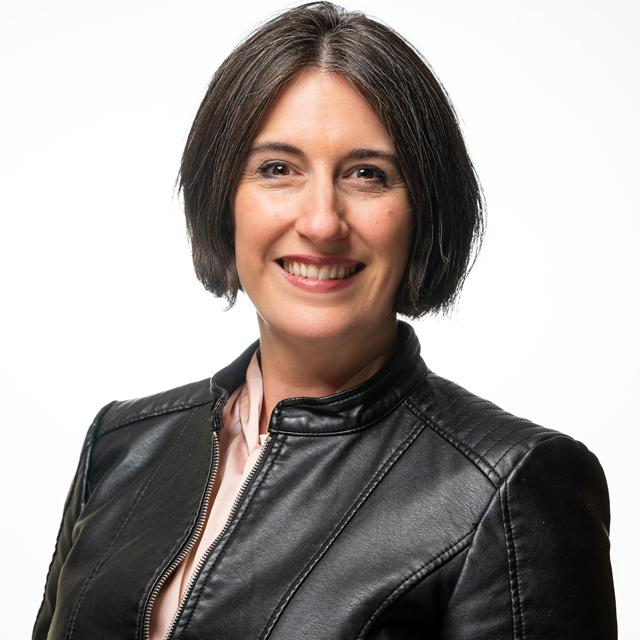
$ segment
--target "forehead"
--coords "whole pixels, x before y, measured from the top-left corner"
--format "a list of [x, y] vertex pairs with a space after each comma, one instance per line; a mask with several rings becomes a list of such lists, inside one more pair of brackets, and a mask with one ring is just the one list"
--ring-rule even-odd
[[369, 146], [374, 145], [391, 153], [394, 149], [392, 140], [378, 116], [365, 99], [343, 75], [308, 67], [281, 89], [262, 122], [255, 137], [255, 144], [275, 140], [290, 142], [299, 146], [306, 140], [310, 145], [321, 142], [323, 146]]

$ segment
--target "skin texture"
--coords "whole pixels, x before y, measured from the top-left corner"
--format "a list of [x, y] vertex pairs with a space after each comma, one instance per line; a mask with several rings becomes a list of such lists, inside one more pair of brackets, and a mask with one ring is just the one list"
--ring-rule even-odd
[[[272, 409], [280, 399], [298, 396], [323, 396], [354, 386], [377, 372], [394, 345], [396, 318], [393, 302], [408, 260], [412, 218], [406, 185], [393, 159], [374, 157], [349, 157], [353, 149], [371, 149], [394, 155], [393, 141], [371, 107], [343, 76], [308, 67], [284, 88], [263, 121], [251, 147], [274, 142], [295, 146], [299, 153], [277, 148], [249, 152], [234, 198], [236, 264], [242, 287], [256, 308], [260, 332], [264, 398], [260, 430], [265, 433]], [[333, 291], [313, 291], [298, 287], [289, 280], [277, 260], [288, 255], [353, 259], [364, 265], [347, 286]]]

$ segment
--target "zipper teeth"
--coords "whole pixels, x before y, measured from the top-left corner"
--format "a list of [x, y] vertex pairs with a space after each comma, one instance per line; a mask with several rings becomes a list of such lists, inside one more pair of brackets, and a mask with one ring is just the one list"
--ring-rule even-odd
[[[219, 423], [217, 410], [222, 403], [220, 401], [214, 410], [215, 428], [213, 432], [213, 438], [214, 460], [211, 473], [205, 491], [202, 510], [195, 527], [194, 533], [183, 550], [174, 560], [164, 572], [156, 584], [149, 598], [146, 610], [143, 627], [143, 636], [144, 640], [149, 640], [150, 636], [151, 613], [156, 600], [163, 586], [175, 570], [187, 556], [195, 545], [201, 534], [204, 527], [209, 504], [219, 465], [219, 444], [217, 428]], [[169, 638], [169, 633], [173, 631], [173, 620], [169, 630], [165, 637]]]
[[231, 522], [247, 488], [253, 479], [262, 461], [266, 454], [267, 446], [271, 440], [271, 436], [269, 433], [262, 446], [260, 453], [253, 466], [249, 474], [243, 483], [235, 498], [230, 512], [222, 529], [206, 550], [193, 571], [184, 592], [181, 602], [174, 615], [164, 640], [168, 640], [173, 633], [177, 624], [179, 617], [183, 610], [192, 589], [202, 569], [211, 553], [227, 530]]

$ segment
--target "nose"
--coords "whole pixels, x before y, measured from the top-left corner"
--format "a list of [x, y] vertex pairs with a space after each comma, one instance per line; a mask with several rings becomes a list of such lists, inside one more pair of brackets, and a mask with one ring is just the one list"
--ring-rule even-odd
[[301, 199], [299, 213], [296, 219], [295, 226], [296, 232], [313, 243], [320, 246], [333, 244], [347, 237], [349, 233], [349, 227], [345, 219], [342, 200], [331, 176], [324, 178], [318, 178], [311, 180], [301, 192]]

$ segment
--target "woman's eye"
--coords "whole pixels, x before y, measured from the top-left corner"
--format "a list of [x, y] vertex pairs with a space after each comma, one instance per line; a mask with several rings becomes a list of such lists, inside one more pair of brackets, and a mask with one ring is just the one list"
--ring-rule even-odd
[[387, 185], [387, 177], [385, 172], [375, 167], [367, 166], [362, 167], [358, 167], [355, 171], [358, 178], [362, 178], [366, 182], [373, 182], [382, 185]]
[[282, 162], [270, 162], [266, 163], [259, 167], [258, 173], [263, 176], [269, 178], [280, 176], [284, 176], [289, 175], [290, 171], [288, 165]]

